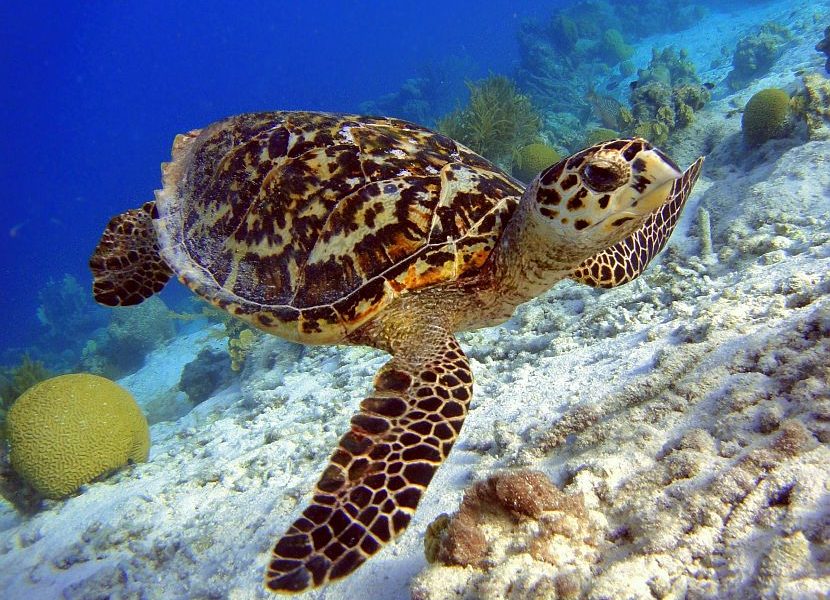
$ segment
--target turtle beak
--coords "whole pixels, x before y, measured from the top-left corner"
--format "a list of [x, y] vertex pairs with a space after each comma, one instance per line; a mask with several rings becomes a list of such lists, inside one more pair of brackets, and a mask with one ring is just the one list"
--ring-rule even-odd
[[628, 217], [634, 221], [644, 221], [647, 217], [667, 204], [677, 202], [682, 207], [689, 195], [700, 174], [704, 158], [702, 157], [697, 160], [683, 173], [677, 172], [674, 176], [634, 201], [629, 209], [615, 213], [615, 221], [621, 217]]
[[676, 178], [678, 178], [682, 175], [678, 173], [675, 179], [670, 179], [639, 198], [631, 207], [636, 209], [636, 214], [641, 215], [648, 214], [656, 210], [664, 204], [668, 198], [674, 184]]
[[[627, 234], [635, 230], [654, 212], [664, 205], [670, 199], [674, 183], [682, 175], [678, 172], [675, 178], [671, 178], [642, 195], [633, 194], [627, 209], [617, 211], [598, 222], [596, 226], [601, 228], [608, 235], [619, 236], [621, 231]], [[619, 226], [621, 222], [626, 222], [622, 230]]]

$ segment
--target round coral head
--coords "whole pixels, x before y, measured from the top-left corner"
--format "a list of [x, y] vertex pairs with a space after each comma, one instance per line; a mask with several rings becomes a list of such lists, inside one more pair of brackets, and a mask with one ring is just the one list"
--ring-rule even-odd
[[146, 419], [130, 393], [122, 387], [106, 378], [89, 374], [70, 374], [52, 378], [32, 386], [16, 400], [7, 414], [7, 428], [12, 466], [25, 480], [46, 497], [61, 498], [73, 493], [81, 486], [133, 462], [145, 461], [149, 455], [150, 437]]

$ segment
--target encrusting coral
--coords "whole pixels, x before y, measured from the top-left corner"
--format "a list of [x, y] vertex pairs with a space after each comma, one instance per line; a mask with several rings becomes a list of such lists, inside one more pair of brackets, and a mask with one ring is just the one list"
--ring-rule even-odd
[[146, 461], [149, 451], [150, 439], [147, 421], [129, 392], [110, 380], [91, 374], [70, 374], [52, 378], [37, 384], [22, 394], [8, 412], [7, 429], [11, 465], [28, 483], [47, 498], [60, 498], [72, 494], [81, 486], [133, 462]]
[[811, 139], [821, 139], [830, 136], [827, 125], [830, 121], [830, 80], [818, 74], [809, 73], [802, 76], [803, 86], [793, 96], [790, 102], [791, 109], [795, 115], [806, 123], [809, 137]]
[[234, 371], [240, 371], [244, 365], [246, 359], [256, 341], [256, 335], [252, 329], [243, 326], [236, 335], [230, 335], [228, 341], [228, 351], [231, 358], [231, 369]]
[[[565, 494], [541, 472], [521, 469], [501, 472], [475, 484], [467, 491], [458, 511], [450, 517], [441, 514], [428, 528], [424, 543], [427, 562], [454, 567], [466, 567], [478, 583], [478, 598], [543, 598], [539, 593], [544, 589], [557, 590], [560, 595], [551, 597], [576, 597], [591, 574], [587, 565], [595, 561], [604, 536], [605, 524], [600, 516], [587, 508], [581, 494]], [[499, 562], [526, 565], [528, 574], [519, 581], [500, 580], [486, 575]], [[430, 582], [428, 572], [415, 580], [412, 589], [412, 598], [427, 598]]]

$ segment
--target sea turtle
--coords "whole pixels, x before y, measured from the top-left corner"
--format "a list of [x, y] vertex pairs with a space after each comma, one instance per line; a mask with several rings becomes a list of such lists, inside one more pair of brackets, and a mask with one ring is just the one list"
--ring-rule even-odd
[[311, 502], [275, 546], [264, 582], [269, 590], [295, 593], [348, 575], [407, 526], [424, 491], [459, 434], [471, 399], [473, 376], [454, 332], [504, 323], [520, 305], [567, 278], [593, 286], [613, 287], [634, 279], [665, 244], [699, 174], [702, 157], [683, 174], [670, 159], [643, 139], [619, 139], [587, 148], [542, 171], [527, 188], [493, 164], [448, 137], [399, 119], [305, 112], [272, 112], [235, 116], [176, 137], [170, 162], [162, 165], [163, 185], [154, 200], [111, 219], [90, 261], [96, 301], [109, 306], [137, 304], [159, 291], [173, 274], [204, 299], [264, 331], [301, 343], [367, 345], [387, 351], [392, 357], [376, 374], [373, 391], [361, 404], [317, 484]]

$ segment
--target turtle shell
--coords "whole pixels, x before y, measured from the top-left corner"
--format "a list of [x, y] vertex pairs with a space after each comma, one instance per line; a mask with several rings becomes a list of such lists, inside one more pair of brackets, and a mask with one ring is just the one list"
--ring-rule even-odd
[[163, 189], [157, 192], [155, 226], [162, 256], [183, 282], [202, 297], [265, 330], [299, 341], [323, 343], [336, 341], [371, 318], [402, 293], [474, 275], [492, 251], [523, 190], [521, 184], [485, 159], [445, 136], [402, 120], [305, 112], [274, 112], [240, 115], [176, 138], [172, 162], [163, 165]]

